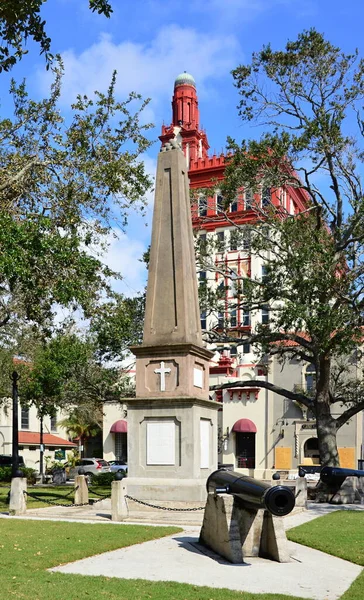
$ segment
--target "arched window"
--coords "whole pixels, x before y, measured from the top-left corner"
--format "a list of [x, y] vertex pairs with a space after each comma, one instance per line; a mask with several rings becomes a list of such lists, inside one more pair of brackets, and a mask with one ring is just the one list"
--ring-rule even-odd
[[310, 438], [308, 439], [307, 439], [304, 445], [304, 458], [310, 458], [315, 459], [319, 458], [318, 438]]

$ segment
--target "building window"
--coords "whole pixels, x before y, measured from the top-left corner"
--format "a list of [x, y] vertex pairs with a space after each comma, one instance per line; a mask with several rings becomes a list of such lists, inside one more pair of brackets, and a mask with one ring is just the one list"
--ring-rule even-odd
[[252, 210], [253, 206], [254, 199], [254, 195], [252, 191], [252, 190], [247, 189], [246, 191], [245, 189], [245, 209], [248, 210]]
[[255, 468], [255, 450], [256, 442], [255, 438], [256, 434], [248, 432], [235, 432], [236, 440], [236, 466], [239, 468]]
[[206, 271], [200, 271], [199, 274], [199, 280], [200, 284], [202, 284], [206, 283]]
[[263, 208], [269, 206], [271, 203], [271, 189], [269, 188], [263, 188], [262, 193], [261, 199], [262, 205]]
[[206, 311], [202, 311], [200, 317], [201, 329], [206, 330]]
[[232, 357], [236, 357], [237, 355], [237, 346], [231, 346], [230, 349], [230, 356]]
[[230, 327], [236, 327], [237, 325], [237, 313], [236, 309], [231, 309], [230, 312]]
[[125, 461], [123, 462], [127, 463], [127, 433], [115, 433], [115, 454], [116, 460], [121, 461]]
[[310, 392], [314, 392], [315, 391], [316, 383], [316, 370], [313, 364], [307, 366], [305, 374], [305, 385], [306, 391]]
[[245, 354], [249, 354], [250, 352], [250, 343], [248, 342], [244, 342], [242, 345], [242, 353]]
[[225, 248], [225, 235], [224, 231], [220, 231], [219, 233], [218, 231], [216, 235], [217, 239], [217, 244], [216, 244], [218, 253], [219, 252], [224, 252]]
[[242, 314], [242, 326], [247, 327], [251, 325], [251, 321], [250, 312], [247, 308], [243, 307]]
[[218, 315], [218, 321], [217, 326], [219, 329], [223, 329], [225, 324], [224, 314], [223, 312], [219, 312]]
[[269, 322], [269, 307], [263, 307], [261, 311], [261, 320], [262, 324], [268, 324]]
[[207, 238], [206, 234], [200, 234], [198, 238], [198, 248], [201, 253], [202, 253], [206, 252], [207, 244]]
[[268, 269], [266, 265], [262, 265], [261, 270], [261, 277], [263, 282], [267, 281], [268, 271]]
[[218, 299], [221, 299], [225, 297], [226, 288], [225, 283], [223, 278], [219, 283], [217, 289], [217, 295]]
[[232, 269], [230, 273], [230, 296], [231, 296], [235, 297], [239, 295], [240, 291], [240, 287], [241, 287], [238, 274], [235, 270]]
[[230, 250], [233, 251], [237, 251], [238, 247], [238, 241], [239, 235], [238, 231], [234, 231], [234, 230], [230, 232]]
[[222, 195], [218, 194], [217, 193], [216, 200], [216, 212], [219, 213], [223, 212], [224, 210], [224, 198]]
[[21, 429], [29, 429], [29, 408], [27, 407], [21, 406]]
[[238, 202], [236, 198], [231, 204], [230, 207], [230, 212], [237, 212], [238, 210]]
[[57, 429], [57, 414], [55, 411], [55, 414], [51, 416], [50, 421], [50, 427], [51, 431], [56, 431]]
[[249, 251], [251, 246], [251, 237], [250, 230], [248, 230], [243, 232], [242, 247], [245, 250]]
[[201, 216], [207, 216], [207, 201], [205, 196], [200, 196], [198, 199], [198, 215]]

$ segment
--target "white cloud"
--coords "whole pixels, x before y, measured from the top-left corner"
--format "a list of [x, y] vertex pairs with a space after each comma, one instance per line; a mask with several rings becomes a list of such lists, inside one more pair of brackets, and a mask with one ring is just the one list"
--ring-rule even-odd
[[[205, 81], [227, 75], [241, 57], [238, 40], [233, 35], [224, 35], [204, 34], [192, 28], [184, 28], [177, 25], [170, 25], [162, 28], [153, 39], [143, 44], [126, 41], [115, 43], [109, 35], [101, 34], [99, 41], [77, 55], [71, 48], [62, 53], [65, 66], [65, 75], [63, 85], [63, 101], [68, 104], [79, 93], [90, 95], [96, 90], [106, 90], [114, 68], [118, 73], [116, 87], [117, 95], [124, 98], [131, 90], [153, 99], [153, 110], [158, 101], [172, 95], [172, 81], [183, 70], [191, 71], [197, 81], [199, 94], [203, 94]], [[38, 71], [38, 79], [42, 87], [48, 87], [50, 82], [50, 74]]]

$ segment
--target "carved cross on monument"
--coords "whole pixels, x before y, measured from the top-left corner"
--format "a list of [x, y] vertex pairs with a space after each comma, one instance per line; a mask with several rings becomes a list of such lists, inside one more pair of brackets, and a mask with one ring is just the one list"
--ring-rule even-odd
[[164, 361], [161, 361], [161, 365], [160, 369], [155, 369], [154, 371], [156, 374], [160, 374], [160, 391], [165, 391], [165, 375], [171, 373], [171, 368], [165, 368], [165, 364]]

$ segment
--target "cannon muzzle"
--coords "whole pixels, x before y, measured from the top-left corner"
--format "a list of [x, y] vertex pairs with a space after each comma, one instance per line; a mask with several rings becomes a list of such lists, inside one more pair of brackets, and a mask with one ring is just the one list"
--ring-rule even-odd
[[223, 469], [219, 469], [211, 474], [208, 478], [206, 485], [208, 492], [223, 493], [231, 494], [240, 499], [246, 507], [258, 509], [262, 508], [266, 509], [274, 515], [279, 516], [284, 516], [290, 513], [293, 509], [295, 505], [295, 497], [290, 488], [281, 485], [273, 486], [265, 482], [231, 471], [227, 471]]
[[329, 486], [333, 486], [340, 487], [346, 478], [347, 477], [364, 477], [364, 470], [346, 469], [347, 468], [332, 467], [326, 466], [321, 469], [320, 476], [321, 481]]

